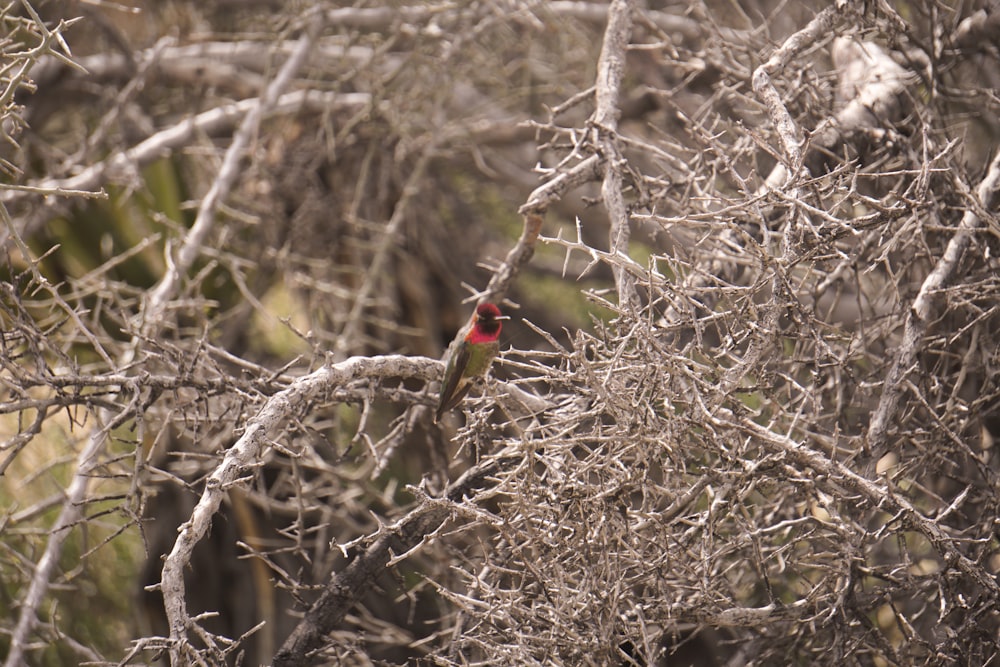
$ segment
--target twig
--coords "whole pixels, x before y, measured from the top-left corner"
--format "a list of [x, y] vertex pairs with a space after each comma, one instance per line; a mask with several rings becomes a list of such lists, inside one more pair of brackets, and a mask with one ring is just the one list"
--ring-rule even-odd
[[109, 195], [102, 189], [97, 191], [87, 190], [75, 190], [56, 187], [52, 188], [28, 185], [8, 184], [0, 184], [0, 191], [19, 192], [48, 196], [75, 197], [80, 197], [90, 199], [107, 199]]
[[[670, 33], [677, 33], [689, 40], [696, 40], [704, 36], [704, 26], [693, 18], [655, 10], [644, 10], [642, 17], [661, 30]], [[612, 11], [600, 3], [566, 0], [552, 0], [544, 5], [546, 11], [561, 17], [569, 17], [592, 22], [606, 22]]]
[[580, 185], [597, 180], [601, 177], [601, 171], [603, 160], [601, 156], [591, 155], [568, 170], [557, 174], [530, 194], [525, 204], [520, 207], [519, 211], [523, 216], [536, 215], [544, 215], [550, 205], [560, 200], [567, 192]]
[[371, 293], [384, 274], [385, 266], [409, 211], [409, 205], [420, 191], [421, 183], [434, 152], [434, 144], [426, 147], [410, 174], [395, 205], [392, 215], [383, 233], [368, 269], [364, 273], [364, 281], [354, 296], [354, 302], [341, 332], [337, 338], [334, 350], [334, 360], [341, 360], [347, 352], [348, 346], [356, 343], [363, 323], [363, 314]]
[[513, 248], [509, 251], [502, 264], [495, 270], [487, 287], [478, 297], [479, 302], [488, 301], [497, 302], [503, 299], [520, 268], [530, 260], [534, 253], [534, 248], [542, 228], [545, 214], [549, 206], [558, 201], [569, 191], [583, 184], [599, 179], [603, 162], [600, 156], [595, 154], [586, 158], [567, 171], [558, 173], [531, 193], [526, 202], [519, 209], [524, 221], [521, 235]]

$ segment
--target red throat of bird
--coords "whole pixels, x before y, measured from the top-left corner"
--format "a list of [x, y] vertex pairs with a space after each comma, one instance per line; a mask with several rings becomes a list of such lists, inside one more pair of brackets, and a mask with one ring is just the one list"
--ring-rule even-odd
[[509, 318], [503, 316], [495, 305], [487, 303], [481, 305], [477, 308], [472, 329], [466, 337], [465, 341], [471, 344], [489, 343], [497, 341], [502, 327], [501, 320]]

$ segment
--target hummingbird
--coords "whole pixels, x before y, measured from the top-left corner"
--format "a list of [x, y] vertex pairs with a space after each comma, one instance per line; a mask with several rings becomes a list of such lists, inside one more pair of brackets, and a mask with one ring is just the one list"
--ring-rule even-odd
[[448, 360], [435, 417], [435, 422], [439, 421], [443, 414], [457, 406], [469, 391], [476, 380], [486, 375], [499, 350], [499, 337], [501, 329], [501, 321], [510, 318], [502, 315], [498, 307], [491, 303], [483, 303], [478, 306], [472, 318], [467, 334]]

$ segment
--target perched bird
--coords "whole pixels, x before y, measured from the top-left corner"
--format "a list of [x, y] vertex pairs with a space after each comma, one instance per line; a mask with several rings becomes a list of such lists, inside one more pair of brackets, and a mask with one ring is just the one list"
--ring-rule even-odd
[[435, 417], [435, 422], [440, 420], [443, 413], [456, 407], [469, 391], [476, 380], [485, 376], [499, 350], [499, 337], [501, 329], [501, 321], [510, 318], [502, 315], [498, 307], [491, 303], [483, 303], [478, 306], [472, 320], [468, 333], [448, 360]]

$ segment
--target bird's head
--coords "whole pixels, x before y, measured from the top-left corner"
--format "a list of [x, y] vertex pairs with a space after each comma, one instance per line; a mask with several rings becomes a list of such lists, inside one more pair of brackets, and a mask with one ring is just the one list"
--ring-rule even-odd
[[477, 307], [474, 318], [474, 329], [479, 335], [488, 336], [494, 339], [498, 336], [501, 328], [501, 321], [509, 318], [508, 316], [504, 316], [496, 305], [491, 303], [482, 303]]

